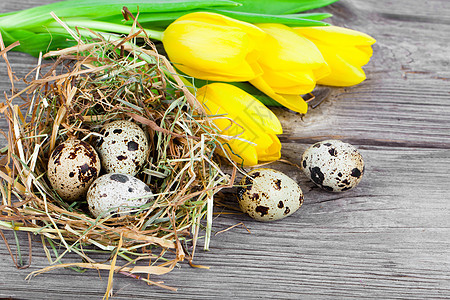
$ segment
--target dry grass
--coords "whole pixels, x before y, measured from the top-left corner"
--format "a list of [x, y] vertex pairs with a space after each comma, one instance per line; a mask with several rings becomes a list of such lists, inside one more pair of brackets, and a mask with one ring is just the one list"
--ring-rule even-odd
[[[8, 146], [0, 151], [0, 226], [11, 230], [37, 234], [41, 236], [43, 247], [51, 266], [29, 275], [33, 276], [56, 268], [69, 267], [110, 270], [106, 299], [111, 292], [113, 275], [119, 273], [167, 288], [162, 283], [151, 280], [149, 275], [160, 275], [171, 271], [179, 261], [188, 260], [191, 266], [199, 236], [205, 235], [204, 247], [208, 248], [211, 232], [213, 197], [218, 190], [233, 185], [236, 168], [231, 176], [224, 174], [213, 155], [218, 144], [209, 120], [204, 116], [201, 106], [182, 82], [166, 58], [158, 54], [149, 40], [143, 48], [130, 43], [137, 34], [108, 41], [100, 36], [88, 42], [80, 40], [78, 46], [47, 54], [44, 57], [53, 57], [53, 62], [40, 63], [25, 79], [27, 86], [24, 90], [15, 91], [13, 73], [9, 72], [13, 91], [0, 106], [0, 110], [9, 124], [7, 135]], [[82, 139], [93, 144], [103, 124], [118, 119], [133, 120], [147, 130], [151, 143], [151, 154], [145, 168], [136, 176], [149, 185], [157, 196], [143, 207], [137, 207], [133, 216], [94, 218], [89, 214], [85, 200], [67, 204], [53, 191], [46, 177], [47, 165], [51, 151], [60, 143], [70, 138]], [[70, 252], [78, 254], [83, 262], [64, 264], [60, 261]], [[106, 253], [107, 261], [99, 262], [91, 258], [88, 250]], [[3, 45], [1, 53], [10, 69], [6, 54], [7, 50]], [[125, 265], [119, 265], [119, 261], [127, 261]]]

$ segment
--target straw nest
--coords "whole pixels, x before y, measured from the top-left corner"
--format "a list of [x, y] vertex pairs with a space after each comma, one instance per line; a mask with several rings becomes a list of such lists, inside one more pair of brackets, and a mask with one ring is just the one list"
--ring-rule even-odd
[[[119, 273], [145, 281], [150, 284], [163, 285], [150, 279], [147, 274], [163, 274], [172, 270], [177, 263], [186, 259], [191, 265], [199, 236], [205, 236], [204, 245], [207, 249], [211, 231], [213, 196], [218, 190], [233, 185], [235, 171], [230, 176], [223, 172], [213, 156], [216, 146], [216, 135], [208, 118], [204, 116], [201, 106], [183, 83], [166, 58], [158, 54], [154, 46], [147, 40], [146, 47], [139, 47], [129, 41], [135, 36], [107, 40], [99, 37], [88, 42], [79, 42], [77, 46], [43, 55], [54, 59], [50, 62], [41, 63], [25, 77], [26, 87], [19, 91], [15, 88], [11, 69], [8, 63], [13, 92], [0, 107], [9, 125], [9, 132], [5, 133], [8, 144], [0, 153], [1, 210], [0, 227], [40, 235], [46, 253], [51, 265], [31, 275], [63, 267], [102, 269], [109, 270], [109, 289], [113, 274]], [[136, 176], [150, 186], [155, 195], [153, 200], [135, 210], [134, 215], [94, 218], [90, 214], [85, 200], [68, 203], [62, 200], [49, 184], [46, 173], [50, 154], [57, 145], [71, 138], [83, 140], [93, 145], [103, 125], [117, 119], [132, 120], [146, 130], [150, 138], [151, 152], [145, 166]], [[83, 259], [81, 263], [62, 263], [62, 258], [69, 252], [76, 253]], [[109, 259], [100, 263], [89, 256], [93, 253], [105, 252]]]

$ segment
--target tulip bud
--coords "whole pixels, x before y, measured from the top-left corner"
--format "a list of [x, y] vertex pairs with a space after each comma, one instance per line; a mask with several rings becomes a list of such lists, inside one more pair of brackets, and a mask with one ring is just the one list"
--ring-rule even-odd
[[232, 85], [224, 83], [212, 83], [197, 90], [196, 98], [200, 101], [207, 112], [218, 132], [224, 149], [232, 159], [238, 163], [243, 162], [244, 165], [255, 165], [260, 161], [272, 161], [280, 158], [281, 154], [281, 144], [275, 134], [282, 134], [282, 128], [277, 116], [255, 98], [242, 90]]
[[300, 27], [294, 28], [295, 32], [301, 36], [307, 38], [313, 42], [321, 52], [325, 60], [330, 67], [331, 73], [316, 82], [319, 84], [334, 86], [349, 86], [357, 84], [363, 81], [366, 77], [364, 72], [361, 67], [368, 63], [373, 52], [371, 45], [375, 43], [375, 39], [364, 33], [342, 27], [332, 26], [323, 26], [319, 27]]

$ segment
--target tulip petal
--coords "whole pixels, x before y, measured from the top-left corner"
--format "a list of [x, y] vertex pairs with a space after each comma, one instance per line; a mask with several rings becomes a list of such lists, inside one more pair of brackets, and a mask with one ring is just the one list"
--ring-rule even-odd
[[182, 16], [176, 20], [179, 21], [188, 20], [208, 24], [221, 24], [225, 26], [238, 28], [247, 33], [254, 39], [258, 39], [260, 40], [264, 38], [265, 34], [256, 26], [250, 23], [241, 21], [215, 13], [201, 12], [195, 12]]
[[304, 36], [311, 40], [318, 47], [331, 70], [331, 74], [321, 79], [317, 80], [317, 83], [322, 84], [336, 86], [349, 86], [357, 84], [363, 81], [366, 77], [364, 72], [361, 67], [368, 63], [373, 52], [371, 45], [375, 43], [375, 39], [364, 33], [349, 29], [335, 26], [327, 26], [323, 27], [299, 27], [294, 29], [297, 34]]
[[259, 24], [257, 25], [268, 34], [264, 47], [261, 51], [261, 57], [258, 61], [268, 69], [281, 71], [292, 70], [311, 70], [315, 74], [316, 70], [319, 74], [328, 73], [326, 64], [320, 52], [315, 45], [309, 40], [295, 33], [292, 29], [287, 26], [279, 24]]
[[317, 26], [312, 27], [295, 27], [294, 30], [298, 33], [309, 39], [314, 42], [315, 41], [319, 41], [326, 44], [333, 45], [342, 45], [346, 46], [353, 45], [370, 45], [375, 44], [376, 40], [370, 36], [362, 32], [342, 27], [334, 26]]
[[[220, 139], [223, 148], [231, 159], [236, 162], [240, 164], [241, 163], [246, 166], [252, 166], [258, 164], [258, 156], [255, 147], [248, 143], [235, 139], [228, 140]], [[218, 154], [227, 157], [219, 146], [216, 150]]]
[[260, 76], [250, 81], [250, 83], [268, 96], [282, 105], [294, 111], [304, 114], [307, 112], [308, 106], [307, 104], [300, 95], [279, 94], [275, 93], [268, 83]]
[[264, 151], [257, 151], [260, 149], [256, 148], [258, 156], [259, 161], [274, 161], [280, 159], [281, 155], [281, 144], [277, 136], [272, 134], [270, 135], [269, 135], [273, 142], [272, 143], [269, 147], [265, 148]]
[[255, 98], [249, 94], [237, 87], [229, 84], [221, 83], [213, 83], [205, 86], [197, 90], [197, 97], [203, 104], [207, 99], [208, 103], [213, 102], [224, 111], [228, 114], [228, 116], [246, 128], [256, 131], [260, 130], [267, 133], [280, 134], [282, 133], [282, 126], [275, 114]]
[[[235, 111], [231, 110], [231, 114], [229, 113], [231, 105], [224, 106], [220, 104], [216, 104], [213, 100], [217, 95], [215, 87], [207, 88], [209, 85], [198, 90], [197, 97], [210, 117], [220, 134], [231, 138], [228, 142], [229, 146], [234, 150], [235, 145], [238, 148], [235, 153], [239, 153], [247, 147], [254, 149], [263, 149], [270, 146], [273, 142], [271, 137], [266, 133], [269, 129], [257, 125], [253, 122], [247, 123], [235, 115]], [[220, 85], [227, 85], [229, 84], [220, 83]], [[247, 164], [245, 158], [243, 163]], [[232, 100], [234, 97], [230, 97]], [[264, 108], [268, 110], [265, 106]]]
[[[257, 24], [267, 34], [263, 48], [259, 49], [261, 56], [258, 60], [264, 73], [260, 76], [250, 81], [253, 85], [278, 102], [295, 111], [304, 113], [307, 109], [307, 105], [303, 101], [299, 95], [311, 92], [314, 88], [317, 80], [326, 76], [331, 72], [318, 48], [309, 40], [299, 35], [289, 27], [281, 24]], [[283, 95], [287, 94], [295, 95], [296, 102], [287, 101]]]
[[263, 146], [271, 143], [271, 139], [264, 132], [261, 128], [253, 126], [249, 126], [241, 122], [236, 122], [229, 113], [220, 106], [215, 103], [209, 99], [203, 99], [202, 104], [205, 109], [209, 115], [212, 119], [214, 124], [217, 128], [221, 134], [229, 136], [235, 136], [250, 143]]
[[[169, 54], [171, 59], [178, 68], [184, 72], [184, 65], [191, 69], [196, 69], [200, 71], [207, 71], [211, 73], [228, 74], [233, 74], [241, 65], [247, 55], [248, 39], [244, 33], [239, 31], [230, 31], [227, 27], [215, 25], [206, 26], [190, 21], [181, 21], [172, 25], [171, 30], [166, 30], [163, 39], [165, 49]], [[248, 65], [246, 69], [244, 66], [244, 73], [251, 73], [247, 76], [254, 76]], [[212, 39], [215, 34], [218, 37]]]
[[[197, 90], [197, 98], [202, 104], [209, 116], [219, 134], [219, 139], [223, 144], [225, 152], [236, 162], [241, 162], [245, 165], [256, 165], [261, 155], [265, 161], [278, 159], [281, 154], [281, 145], [275, 134], [282, 133], [282, 129], [278, 119], [272, 112], [255, 98], [249, 94], [235, 86], [224, 83], [212, 83]], [[224, 151], [218, 151], [223, 155]]]
[[193, 68], [192, 66], [174, 63], [173, 62], [174, 66], [182, 72], [196, 78], [205, 80], [218, 81], [230, 82], [241, 81], [246, 81], [258, 76], [262, 74], [262, 72], [258, 66], [250, 66], [245, 60], [242, 64], [233, 68], [232, 69], [230, 65], [226, 70], [217, 71], [212, 73], [209, 69], [201, 70], [197, 68]]
[[278, 72], [267, 72], [260, 77], [266, 82], [270, 82], [270, 85], [274, 92], [284, 94], [305, 94], [311, 92], [314, 88], [316, 84], [316, 81], [312, 72], [308, 70], [303, 72], [290, 71]]
[[[335, 50], [336, 54], [338, 54], [341, 58], [345, 60], [349, 63], [356, 66], [362, 66], [368, 63], [370, 59], [371, 55], [370, 53], [370, 55], [365, 51], [359, 47], [354, 46], [352, 47], [344, 47], [336, 49]], [[318, 46], [319, 50], [326, 47]], [[321, 50], [323, 54], [325, 50]], [[330, 48], [329, 52], [332, 51]], [[326, 56], [324, 53], [324, 57]]]
[[170, 59], [178, 69], [187, 74], [194, 77], [207, 80], [228, 81], [246, 81], [258, 76], [263, 72], [256, 62], [258, 54], [257, 49], [265, 37], [264, 31], [251, 24], [213, 13], [198, 12], [185, 15], [173, 22], [164, 32], [162, 40], [166, 51]]
[[332, 74], [322, 79], [317, 82], [319, 84], [333, 86], [350, 86], [358, 84], [365, 80], [366, 78], [365, 74], [361, 67], [352, 65], [338, 55], [335, 54], [333, 57], [326, 57], [333, 63], [330, 63], [332, 70]]
[[373, 48], [369, 45], [359, 45], [355, 46], [355, 47], [364, 53], [370, 58], [373, 54]]

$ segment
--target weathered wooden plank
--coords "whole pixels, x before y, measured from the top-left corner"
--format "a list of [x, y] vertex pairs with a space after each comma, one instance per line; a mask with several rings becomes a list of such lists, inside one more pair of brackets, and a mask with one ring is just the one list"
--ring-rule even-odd
[[[117, 275], [114, 287], [117, 299], [140, 299], [149, 297], [191, 299], [233, 298], [320, 299], [326, 298], [371, 299], [450, 299], [450, 206], [448, 191], [450, 180], [450, 68], [449, 7], [446, 0], [418, 1], [342, 0], [322, 10], [335, 14], [332, 23], [368, 32], [377, 39], [373, 59], [366, 67], [368, 80], [358, 86], [347, 88], [332, 88], [327, 99], [303, 118], [282, 109], [275, 109], [283, 124], [283, 157], [298, 165], [302, 151], [311, 143], [329, 137], [337, 137], [352, 143], [360, 149], [366, 161], [366, 174], [358, 188], [343, 194], [329, 194], [316, 189], [294, 166], [280, 163], [273, 165], [297, 180], [305, 192], [305, 204], [295, 215], [279, 222], [258, 224], [243, 214], [223, 214], [214, 219], [214, 230], [218, 232], [243, 221], [252, 234], [240, 226], [213, 237], [210, 252], [197, 251], [195, 263], [211, 266], [210, 270], [194, 269], [184, 265], [167, 275], [153, 278], [180, 289], [177, 293], [163, 290]], [[36, 241], [32, 268], [17, 271], [11, 263], [5, 247], [0, 243], [0, 296], [24, 299], [58, 298], [63, 299], [79, 298], [84, 299], [101, 298], [106, 287], [107, 272], [102, 272], [100, 280], [96, 271], [79, 274], [69, 270], [59, 270], [24, 281], [27, 273], [49, 265], [40, 246]], [[24, 54], [10, 53], [9, 57], [18, 76], [27, 73], [37, 60]], [[0, 4], [0, 11], [10, 11], [52, 1], [22, 0]], [[0, 64], [0, 91], [9, 90], [3, 60]], [[26, 248], [26, 237], [21, 235], [21, 245]], [[4, 130], [6, 122], [0, 118], [0, 127]], [[7, 232], [8, 240], [13, 241], [13, 235]], [[0, 136], [0, 147], [6, 143]], [[64, 259], [76, 259], [75, 254]]]

